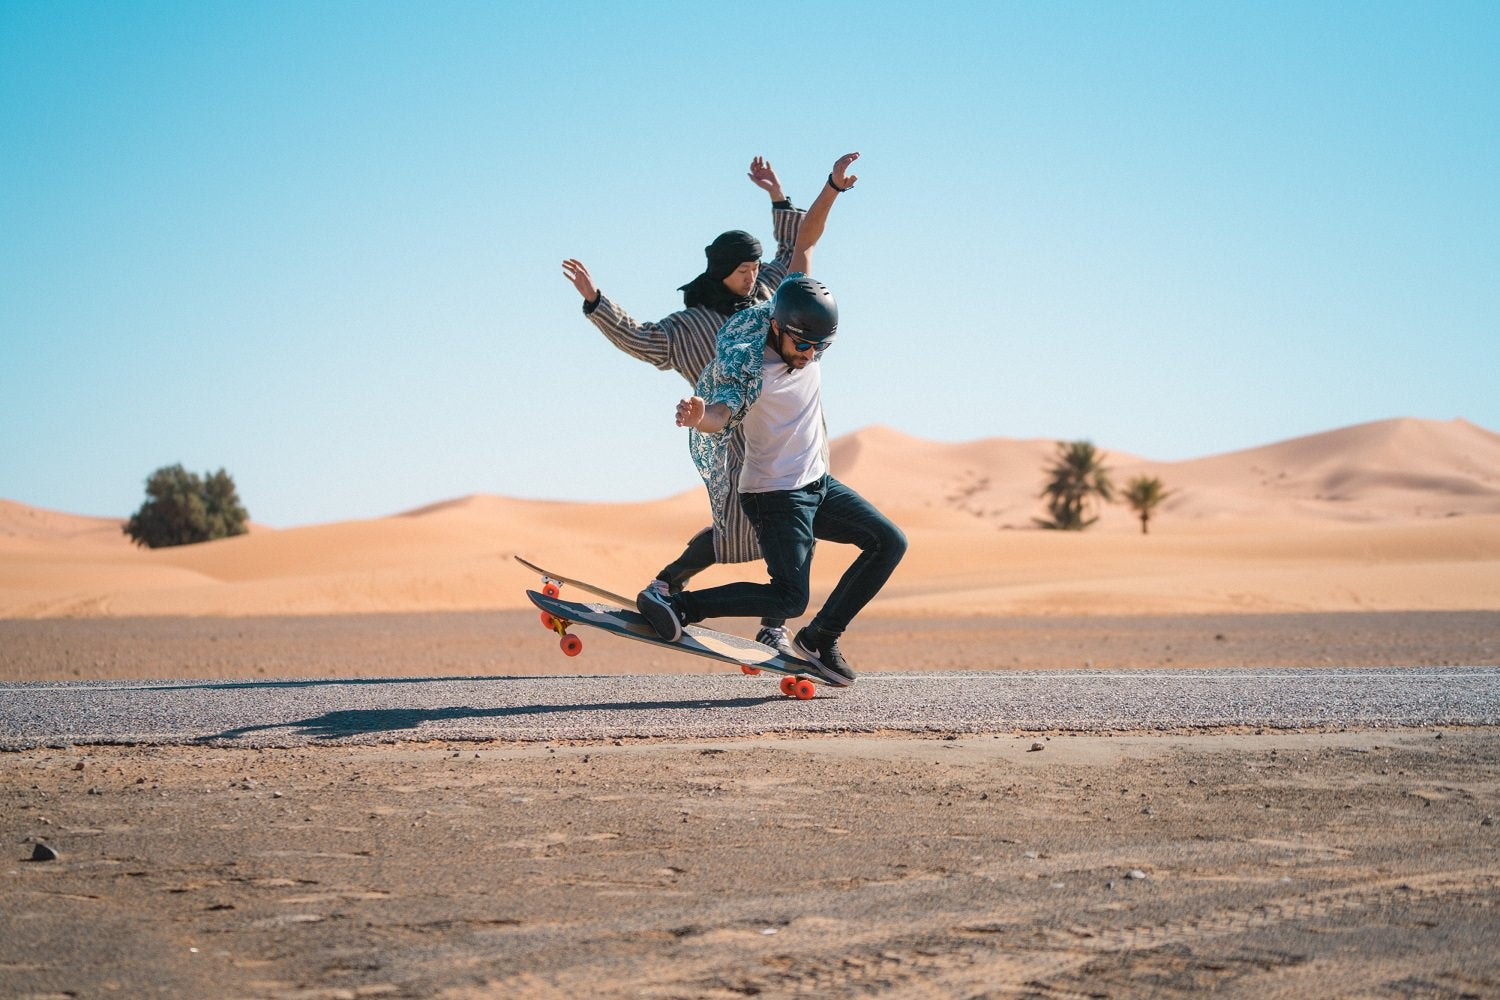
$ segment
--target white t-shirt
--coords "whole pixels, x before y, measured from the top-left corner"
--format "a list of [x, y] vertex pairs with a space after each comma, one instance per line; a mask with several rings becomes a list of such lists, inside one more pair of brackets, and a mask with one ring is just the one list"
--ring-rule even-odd
[[746, 452], [738, 486], [739, 492], [758, 493], [796, 489], [822, 477], [827, 471], [827, 448], [820, 393], [821, 364], [816, 360], [800, 370], [790, 367], [775, 350], [767, 346], [763, 364], [761, 391], [742, 421]]

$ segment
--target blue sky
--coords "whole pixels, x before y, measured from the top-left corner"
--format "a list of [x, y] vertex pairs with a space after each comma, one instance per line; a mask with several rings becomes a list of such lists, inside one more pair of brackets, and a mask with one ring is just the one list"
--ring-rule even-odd
[[671, 410], [687, 384], [614, 351], [584, 319], [559, 262], [578, 256], [608, 293], [643, 321], [673, 312], [713, 235], [744, 227], [771, 244], [768, 199], [744, 177], [752, 156], [768, 156], [797, 204], [808, 204], [838, 154], [858, 149], [860, 186], [837, 203], [814, 268], [840, 299], [842, 339], [825, 361], [825, 408], [835, 436], [880, 423], [928, 439], [1089, 438], [1105, 449], [1164, 461], [1198, 457], [1384, 417], [1464, 418], [1500, 430], [1500, 5], [1485, 3], [943, 3], [928, 11], [876, 4], [82, 3], [8, 1], [0, 19], [0, 497], [75, 513], [128, 516], [155, 467], [228, 468], [255, 520], [280, 527], [383, 515], [470, 493], [622, 502], [666, 496], [698, 485]]

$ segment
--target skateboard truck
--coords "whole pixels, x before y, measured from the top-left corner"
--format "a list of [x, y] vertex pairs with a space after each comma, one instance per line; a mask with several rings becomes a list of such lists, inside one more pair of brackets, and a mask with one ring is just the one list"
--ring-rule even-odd
[[[560, 637], [560, 647], [564, 654], [571, 657], [577, 656], [582, 652], [583, 646], [582, 640], [567, 630], [573, 623], [544, 611], [540, 615], [540, 621], [548, 630], [556, 632]], [[561, 582], [544, 576], [542, 591], [546, 596], [556, 598], [560, 593]]]
[[560, 636], [560, 648], [564, 654], [571, 657], [579, 655], [584, 647], [580, 638], [567, 630], [572, 626], [572, 622], [556, 617], [546, 612], [542, 612], [541, 619], [543, 625]]

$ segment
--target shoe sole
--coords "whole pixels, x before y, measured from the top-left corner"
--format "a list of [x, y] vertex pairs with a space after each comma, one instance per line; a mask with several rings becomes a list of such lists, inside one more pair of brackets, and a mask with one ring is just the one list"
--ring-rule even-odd
[[637, 609], [661, 639], [670, 642], [679, 642], [683, 634], [681, 623], [672, 609], [657, 594], [648, 596], [646, 591], [637, 597]]
[[831, 685], [839, 687], [848, 687], [854, 685], [854, 678], [834, 671], [824, 665], [814, 652], [807, 649], [794, 639], [793, 646], [799, 658], [804, 660], [814, 667], [814, 672], [821, 678]]

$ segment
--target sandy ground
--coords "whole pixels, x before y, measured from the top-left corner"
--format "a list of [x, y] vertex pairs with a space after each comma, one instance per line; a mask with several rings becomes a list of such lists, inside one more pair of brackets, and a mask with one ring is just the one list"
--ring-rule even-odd
[[[1500, 827], [1500, 732], [1450, 731], [1252, 735], [777, 739], [707, 744], [433, 745], [264, 752], [193, 748], [72, 748], [0, 756], [0, 994], [9, 997], [423, 998], [1040, 997], [1491, 997], [1500, 995]], [[27, 861], [39, 841], [58, 851], [57, 860]]]
[[[438, 676], [527, 676], [558, 673], [613, 674], [698, 673], [721, 669], [710, 661], [581, 629], [587, 648], [579, 659], [565, 658], [531, 611], [224, 618], [52, 619], [0, 621], [0, 681], [108, 680], [187, 678]], [[915, 618], [880, 616], [860, 621], [843, 643], [859, 670], [1216, 668], [1220, 667], [1500, 666], [1500, 611], [1408, 611], [1284, 614]], [[755, 623], [731, 620], [726, 626], [752, 636]]]

